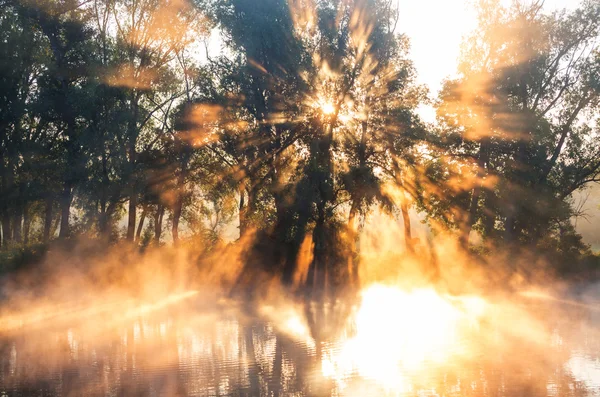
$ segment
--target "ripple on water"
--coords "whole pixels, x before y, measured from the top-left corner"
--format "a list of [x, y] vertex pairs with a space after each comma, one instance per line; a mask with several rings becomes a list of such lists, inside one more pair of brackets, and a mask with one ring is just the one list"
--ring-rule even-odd
[[[459, 304], [429, 294], [410, 296], [386, 290], [378, 291], [388, 304], [381, 308], [377, 296], [364, 298], [362, 309], [351, 310], [348, 319], [325, 336], [309, 330], [310, 326], [298, 318], [279, 319], [229, 310], [199, 311], [189, 302], [176, 310], [166, 308], [113, 322], [94, 324], [83, 322], [76, 326], [38, 326], [5, 335], [0, 342], [0, 396], [333, 396], [338, 395], [361, 396], [403, 395], [418, 396], [567, 396], [600, 395], [600, 341], [592, 331], [599, 328], [587, 316], [581, 318], [586, 334], [550, 325], [543, 334], [536, 330], [537, 341], [523, 339], [524, 330], [515, 330], [508, 319], [495, 312], [489, 319], [467, 317], [466, 303]], [[312, 326], [335, 320], [330, 309], [326, 315], [316, 314]]]

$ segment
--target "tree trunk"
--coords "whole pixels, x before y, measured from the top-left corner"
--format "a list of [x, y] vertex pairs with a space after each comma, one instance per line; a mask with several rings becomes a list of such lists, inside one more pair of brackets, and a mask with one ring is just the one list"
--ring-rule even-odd
[[[7, 211], [5, 199], [6, 194], [5, 190], [6, 186], [5, 167], [4, 160], [4, 151], [0, 149], [0, 223], [3, 223], [4, 215]], [[4, 233], [1, 229], [3, 228], [0, 226], [0, 231], [2, 235], [0, 237], [0, 249], [3, 249], [5, 245], [4, 237]], [[4, 142], [4, 125], [0, 129], [0, 139]]]
[[177, 246], [179, 242], [179, 235], [178, 233], [179, 223], [182, 211], [182, 201], [179, 197], [175, 204], [173, 211], [172, 233], [173, 243], [174, 246]]
[[136, 145], [138, 134], [138, 130], [137, 121], [139, 113], [138, 102], [139, 98], [137, 93], [133, 91], [131, 101], [132, 111], [131, 118], [128, 125], [128, 145], [130, 182], [129, 208], [127, 232], [126, 237], [127, 241], [133, 242], [134, 240], [136, 221], [137, 193], [135, 170], [137, 163], [137, 158]]
[[98, 221], [98, 227], [100, 236], [105, 237], [107, 237], [108, 223], [108, 217], [106, 205], [106, 201], [103, 193], [103, 196], [100, 201], [100, 209]]
[[159, 245], [162, 232], [162, 227], [164, 211], [164, 207], [162, 204], [158, 204], [156, 213], [155, 218], [155, 233], [154, 240], [156, 245]]
[[23, 209], [23, 242], [26, 246], [29, 242], [29, 236], [30, 232], [31, 220], [29, 206], [25, 205]]
[[22, 228], [23, 214], [23, 210], [22, 205], [18, 204], [16, 207], [15, 213], [13, 217], [13, 239], [16, 243], [21, 244], [22, 242]]
[[3, 243], [3, 247], [6, 249], [10, 243], [11, 239], [12, 241], [12, 236], [10, 224], [10, 218], [9, 214], [5, 211], [2, 215], [2, 225]]
[[406, 251], [410, 253], [414, 253], [414, 245], [412, 240], [411, 223], [409, 212], [409, 200], [407, 196], [407, 190], [405, 184], [403, 172], [399, 163], [395, 161], [394, 164], [394, 169], [395, 179], [399, 189], [401, 190], [400, 194], [400, 209], [402, 214], [405, 244]]
[[183, 207], [183, 204], [185, 192], [185, 181], [187, 174], [187, 170], [189, 153], [189, 149], [186, 145], [183, 149], [180, 174], [179, 174], [177, 182], [177, 198], [173, 210], [172, 235], [173, 239], [173, 243], [176, 247], [179, 241], [179, 237], [178, 230]]
[[496, 236], [495, 225], [496, 218], [494, 212], [489, 209], [489, 202], [490, 200], [489, 193], [486, 193], [484, 197], [485, 199], [485, 205], [488, 209], [484, 212], [483, 225], [484, 235], [485, 239], [489, 241], [493, 240]]
[[[359, 256], [357, 243], [358, 235], [358, 229], [357, 220], [359, 213], [361, 199], [365, 196], [359, 192], [354, 192], [348, 222], [349, 243], [350, 247], [347, 261], [348, 263], [346, 271], [348, 272], [349, 279], [357, 285], [358, 285], [358, 260]], [[368, 114], [363, 120], [361, 124], [361, 136], [358, 148], [359, 167], [361, 172], [365, 170], [367, 166], [366, 162], [367, 158], [366, 152], [367, 148], [368, 118]], [[370, 103], [370, 99], [368, 96], [365, 101], [366, 108], [369, 108]]]
[[71, 187], [69, 183], [65, 183], [63, 191], [60, 198], [60, 204], [61, 216], [59, 238], [63, 239], [70, 237], [70, 225], [69, 221], [71, 205], [72, 201], [72, 192]]
[[143, 228], [144, 223], [147, 215], [147, 209], [148, 208], [144, 207], [141, 215], [136, 234], [135, 239], [135, 241], [139, 241], [140, 239]]
[[356, 200], [353, 200], [349, 214], [348, 227], [350, 251], [348, 257], [348, 266], [347, 270], [350, 278], [356, 287], [358, 285], [358, 279], [359, 255], [357, 243], [358, 237], [358, 224], [359, 206]]
[[327, 237], [326, 222], [328, 221], [326, 212], [327, 204], [333, 200], [333, 165], [331, 153], [331, 147], [333, 138], [332, 133], [332, 126], [329, 125], [323, 136], [319, 137], [313, 144], [312, 152], [313, 151], [316, 180], [312, 181], [317, 185], [318, 194], [316, 198], [317, 216], [315, 227], [313, 230], [313, 262], [309, 269], [308, 276], [308, 280], [313, 282], [312, 293], [317, 294], [317, 298], [326, 293], [326, 287], [328, 283], [328, 268], [334, 264], [329, 264], [327, 258], [331, 248]]
[[7, 250], [9, 243], [10, 245], [11, 238], [10, 217], [5, 211], [2, 215], [2, 228], [3, 242], [2, 247]]
[[0, 164], [2, 192], [2, 196], [0, 196], [0, 201], [1, 209], [0, 207], [1, 216], [3, 245], [2, 245], [3, 249], [7, 249], [12, 238], [10, 223], [9, 197], [12, 195], [13, 176], [11, 172], [12, 168], [10, 164], [10, 157], [9, 160], [9, 166], [6, 168], [4, 157], [4, 151], [0, 149]]
[[515, 215], [511, 212], [506, 218], [505, 224], [504, 239], [505, 243], [510, 243], [514, 242], [516, 233], [516, 219]]
[[406, 250], [410, 253], [414, 253], [414, 247], [412, 239], [411, 224], [410, 216], [409, 215], [408, 200], [406, 197], [406, 190], [402, 186], [402, 195], [400, 204], [403, 221], [404, 230], [405, 246]]
[[172, 230], [173, 246], [177, 246], [179, 242], [179, 236], [178, 232], [179, 224], [182, 212], [183, 202], [183, 187], [181, 184], [178, 189], [178, 195], [173, 208], [173, 215]]
[[46, 243], [49, 241], [52, 227], [53, 209], [53, 198], [50, 196], [48, 196], [45, 201], [45, 212], [44, 223], [43, 242]]
[[18, 188], [16, 192], [17, 196], [16, 202], [14, 206], [15, 210], [13, 221], [13, 239], [19, 244], [23, 243], [22, 234], [22, 228], [24, 212], [25, 200], [24, 202], [25, 191], [25, 187], [23, 183], [19, 183]]
[[463, 227], [460, 240], [462, 246], [466, 248], [468, 247], [470, 233], [473, 226], [477, 221], [477, 212], [479, 208], [479, 201], [481, 194], [483, 182], [483, 178], [485, 177], [485, 170], [489, 161], [489, 151], [488, 147], [489, 143], [487, 139], [481, 141], [477, 162], [476, 184], [473, 189], [468, 210], [467, 218]]
[[467, 248], [469, 244], [470, 233], [475, 222], [477, 217], [477, 212], [479, 205], [479, 200], [481, 192], [481, 186], [478, 181], [477, 184], [473, 189], [470, 202], [466, 220], [461, 233], [460, 242], [463, 247]]
[[250, 228], [251, 224], [251, 216], [255, 213], [256, 209], [255, 204], [256, 191], [251, 188], [246, 188], [244, 184], [239, 187], [240, 197], [239, 209], [240, 235], [241, 238]]
[[59, 213], [55, 215], [54, 218], [52, 226], [51, 233], [49, 233], [53, 236], [57, 234], [55, 233], [59, 230], [59, 226], [61, 219], [60, 213]]
[[136, 195], [133, 191], [130, 196], [129, 204], [128, 217], [128, 222], [126, 240], [132, 242], [134, 241], [135, 228], [136, 224], [136, 215], [137, 199]]
[[[275, 227], [275, 235], [279, 242], [283, 247], [284, 254], [283, 261], [283, 282], [287, 285], [291, 285], [297, 267], [300, 250], [308, 232], [307, 227], [312, 215], [312, 203], [303, 198], [296, 197], [291, 209], [282, 210]], [[286, 233], [293, 224], [294, 232], [289, 241], [285, 238]], [[294, 213], [297, 214], [297, 219], [294, 219]]]
[[245, 200], [245, 188], [243, 183], [240, 183], [239, 189], [239, 194], [240, 198], [239, 199], [238, 215], [239, 223], [239, 235], [240, 239], [246, 232], [247, 228], [247, 204]]

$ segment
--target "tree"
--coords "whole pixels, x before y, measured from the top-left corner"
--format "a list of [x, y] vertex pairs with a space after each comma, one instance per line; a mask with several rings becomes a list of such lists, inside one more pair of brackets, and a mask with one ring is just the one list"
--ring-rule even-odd
[[461, 181], [454, 203], [453, 223], [461, 230], [462, 240], [466, 245], [471, 228], [475, 227], [484, 237], [495, 238], [500, 231], [505, 242], [534, 243], [569, 220], [572, 213], [567, 199], [576, 190], [597, 179], [600, 169], [598, 146], [598, 131], [585, 122], [597, 116], [599, 93], [599, 59], [596, 41], [600, 32], [598, 21], [600, 6], [597, 2], [584, 2], [580, 8], [570, 13], [562, 11], [544, 15], [541, 1], [526, 5], [517, 1], [509, 8], [505, 8], [495, 1], [481, 1], [480, 6], [480, 27], [465, 44], [459, 70], [462, 78], [447, 83], [441, 95], [437, 114], [444, 124], [443, 143], [452, 155], [453, 166], [460, 170], [454, 174]]
[[[375, 197], [387, 202], [380, 190], [381, 180], [374, 171], [385, 156], [380, 149], [384, 144], [386, 134], [399, 136], [405, 134], [393, 116], [410, 114], [423, 95], [411, 86], [413, 70], [404, 56], [407, 50], [406, 39], [394, 37], [394, 14], [389, 2], [361, 1], [340, 3], [267, 1], [259, 3], [240, 0], [229, 3], [213, 3], [213, 15], [226, 33], [226, 41], [233, 52], [233, 59], [224, 57], [213, 62], [219, 81], [207, 96], [219, 110], [217, 134], [208, 147], [231, 167], [231, 174], [239, 181], [240, 229], [243, 234], [250, 224], [268, 231], [269, 241], [274, 241], [268, 262], [284, 273], [284, 278], [290, 283], [295, 271], [300, 247], [306, 239], [312, 240], [314, 251], [310, 271], [321, 283], [327, 273], [347, 273], [344, 259], [347, 255], [342, 236], [348, 219], [353, 225], [358, 213], [372, 204]], [[388, 146], [387, 155], [394, 157], [396, 148]], [[394, 122], [398, 129], [390, 134]]]

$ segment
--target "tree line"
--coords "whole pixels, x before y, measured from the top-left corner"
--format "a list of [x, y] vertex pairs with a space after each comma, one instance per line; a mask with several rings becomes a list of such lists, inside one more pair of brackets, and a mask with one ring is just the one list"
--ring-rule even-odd
[[[572, 11], [545, 12], [542, 1], [514, 1], [510, 6], [496, 0], [478, 1], [478, 26], [463, 43], [456, 78], [448, 79], [435, 99], [416, 81], [417, 71], [410, 58], [410, 42], [398, 24], [400, 9], [390, 0], [31, 0], [0, 0], [0, 206], [2, 249], [82, 235], [146, 245], [172, 239], [174, 245], [199, 238], [214, 245], [233, 224], [241, 236], [255, 235], [254, 255], [290, 280], [304, 248], [310, 248], [310, 276], [335, 271], [347, 280], [357, 276], [360, 227], [376, 208], [403, 219], [406, 251], [414, 254], [410, 209], [423, 213], [433, 233], [450, 232], [466, 250], [511, 246], [538, 247], [575, 256], [590, 252], [574, 230], [570, 219], [577, 214], [572, 193], [600, 180], [599, 98], [600, 90], [600, 1], [585, 0]], [[417, 110], [422, 105], [435, 106], [437, 122], [424, 123]]]

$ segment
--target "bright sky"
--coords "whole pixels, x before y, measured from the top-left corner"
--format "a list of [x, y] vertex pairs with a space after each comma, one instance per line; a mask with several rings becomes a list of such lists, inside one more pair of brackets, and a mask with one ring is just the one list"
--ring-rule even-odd
[[[475, 0], [396, 0], [399, 6], [400, 14], [397, 30], [407, 34], [412, 43], [411, 57], [415, 64], [417, 70], [419, 82], [428, 85], [433, 96], [437, 94], [445, 77], [455, 74], [462, 38], [476, 27]], [[548, 11], [566, 8], [574, 8], [579, 4], [579, 0], [545, 0], [545, 7]], [[432, 114], [425, 110], [423, 116], [429, 118]], [[511, 0], [502, 0], [509, 5]]]

